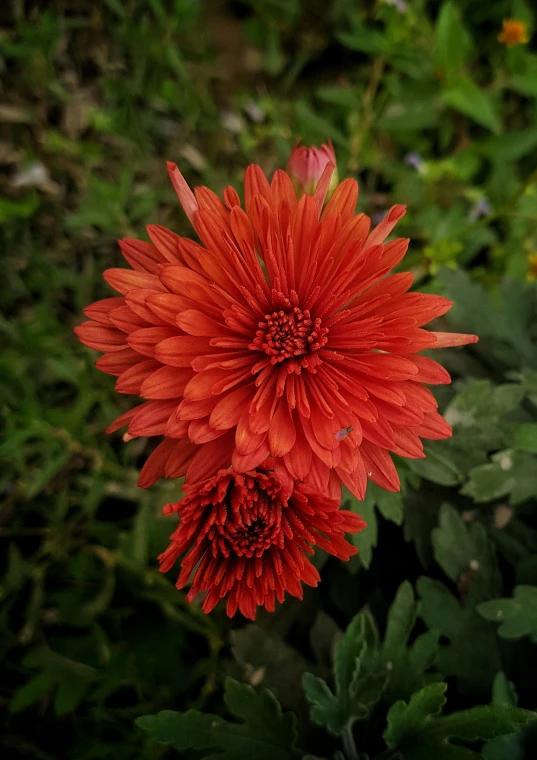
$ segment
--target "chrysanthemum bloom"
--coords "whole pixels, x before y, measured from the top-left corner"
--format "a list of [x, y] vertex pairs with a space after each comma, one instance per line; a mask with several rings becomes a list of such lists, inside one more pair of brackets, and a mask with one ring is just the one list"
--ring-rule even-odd
[[328, 164], [333, 164], [334, 170], [330, 184], [329, 191], [333, 190], [337, 183], [336, 158], [332, 143], [328, 141], [319, 148], [295, 145], [288, 162], [287, 171], [299, 196], [305, 193], [313, 193]]
[[128, 436], [165, 436], [142, 470], [139, 483], [144, 488], [162, 477], [186, 476], [186, 484], [198, 483], [231, 463], [237, 473], [257, 468], [268, 456], [274, 458], [274, 471], [288, 489], [299, 479], [316, 491], [338, 500], [342, 482], [359, 498], [363, 498], [368, 477], [385, 489], [397, 491], [400, 483], [389, 451], [408, 458], [423, 458], [422, 438], [441, 439], [451, 435], [451, 428], [438, 413], [436, 401], [424, 384], [450, 383], [449, 374], [436, 362], [419, 354], [422, 350], [475, 342], [476, 336], [425, 331], [421, 326], [450, 310], [451, 301], [436, 295], [408, 292], [414, 278], [411, 273], [388, 274], [404, 257], [409, 240], [384, 241], [405, 212], [405, 206], [393, 206], [374, 230], [366, 214], [354, 214], [359, 187], [353, 178], [341, 182], [326, 205], [325, 199], [334, 166], [328, 163], [314, 192], [298, 199], [288, 174], [277, 170], [270, 185], [260, 168], [252, 165], [246, 171], [244, 208], [234, 188], [224, 190], [224, 203], [206, 187], [192, 192], [174, 164], [169, 165], [170, 176], [184, 209], [199, 236], [201, 245], [158, 226], [147, 227], [152, 244], [133, 239], [119, 242], [132, 269], [110, 269], [104, 277], [122, 296], [97, 302], [85, 311], [91, 319], [76, 330], [85, 345], [106, 353], [96, 362], [100, 370], [119, 376], [116, 386], [120, 392], [140, 395], [148, 401], [123, 415], [109, 427], [110, 432], [128, 424]]
[[180, 525], [170, 538], [171, 545], [159, 558], [162, 573], [168, 571], [182, 555], [181, 571], [176, 586], [181, 589], [193, 578], [187, 597], [190, 602], [200, 592], [208, 592], [203, 604], [203, 611], [210, 612], [221, 598], [227, 597], [227, 613], [231, 618], [238, 609], [246, 618], [255, 619], [256, 606], [264, 606], [270, 611], [274, 610], [276, 598], [281, 603], [286, 592], [301, 599], [303, 594], [302, 583], [315, 587], [321, 578], [308, 557], [316, 545], [342, 560], [348, 560], [357, 550], [344, 539], [344, 532], [357, 533], [365, 527], [364, 520], [352, 512], [338, 509], [339, 502], [315, 494], [302, 483], [296, 483], [290, 494], [271, 472], [254, 471], [238, 474], [229, 469], [223, 469], [203, 483], [186, 487], [186, 495], [180, 502], [164, 507], [164, 514], [179, 513]]
[[528, 35], [527, 26], [525, 22], [519, 20], [509, 19], [504, 19], [502, 23], [503, 28], [498, 37], [498, 41], [502, 42], [508, 47], [512, 47], [521, 44], [527, 43], [529, 39]]

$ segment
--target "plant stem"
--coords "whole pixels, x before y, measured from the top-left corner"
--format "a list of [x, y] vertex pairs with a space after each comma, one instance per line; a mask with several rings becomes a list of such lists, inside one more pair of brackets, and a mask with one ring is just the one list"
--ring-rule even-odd
[[359, 757], [354, 739], [352, 731], [352, 724], [349, 722], [345, 728], [342, 737], [342, 741], [344, 750], [346, 755], [349, 760], [359, 760]]

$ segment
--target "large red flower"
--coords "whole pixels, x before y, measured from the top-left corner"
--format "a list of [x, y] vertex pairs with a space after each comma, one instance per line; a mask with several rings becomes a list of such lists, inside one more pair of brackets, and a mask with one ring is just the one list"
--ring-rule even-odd
[[291, 493], [286, 492], [278, 479], [271, 472], [249, 471], [241, 475], [229, 469], [223, 469], [202, 484], [185, 487], [187, 494], [180, 502], [164, 507], [164, 514], [178, 513], [181, 523], [171, 537], [171, 545], [159, 558], [162, 572], [166, 572], [184, 554], [176, 587], [182, 588], [193, 578], [187, 597], [190, 602], [200, 592], [208, 592], [203, 603], [203, 611], [210, 612], [221, 598], [227, 597], [227, 613], [231, 618], [238, 609], [247, 618], [254, 619], [257, 605], [273, 612], [276, 599], [282, 603], [285, 592], [302, 599], [302, 582], [315, 587], [321, 578], [307, 556], [315, 545], [346, 561], [358, 551], [344, 540], [344, 532], [356, 533], [365, 527], [364, 521], [354, 513], [338, 509], [339, 502], [316, 495], [303, 483], [296, 483]]
[[460, 345], [478, 340], [475, 336], [429, 332], [421, 326], [450, 310], [451, 302], [440, 296], [408, 292], [413, 280], [412, 273], [388, 274], [405, 256], [409, 240], [385, 241], [406, 209], [395, 205], [373, 230], [368, 215], [355, 213], [359, 187], [353, 178], [341, 182], [325, 205], [325, 199], [334, 165], [328, 162], [313, 194], [297, 197], [287, 173], [277, 170], [270, 184], [259, 167], [251, 165], [246, 172], [244, 209], [234, 188], [224, 190], [224, 202], [204, 186], [192, 192], [174, 163], [167, 167], [181, 202], [201, 241], [201, 245], [158, 226], [147, 227], [152, 243], [128, 239], [119, 242], [131, 269], [110, 269], [103, 276], [122, 296], [97, 302], [85, 311], [91, 319], [75, 330], [84, 344], [106, 353], [96, 362], [99, 369], [118, 376], [117, 390], [142, 396], [148, 401], [121, 416], [108, 430], [128, 425], [128, 436], [165, 436], [140, 473], [140, 485], [146, 487], [162, 476], [186, 476], [186, 483], [197, 483], [232, 463], [237, 472], [251, 471], [271, 456], [277, 476], [290, 489], [295, 479], [337, 500], [342, 482], [359, 498], [363, 498], [368, 477], [390, 491], [400, 488], [396, 470], [388, 451], [411, 459], [424, 457], [421, 438], [442, 439], [452, 434], [426, 384], [451, 382], [448, 373], [436, 362], [419, 354], [425, 349]]

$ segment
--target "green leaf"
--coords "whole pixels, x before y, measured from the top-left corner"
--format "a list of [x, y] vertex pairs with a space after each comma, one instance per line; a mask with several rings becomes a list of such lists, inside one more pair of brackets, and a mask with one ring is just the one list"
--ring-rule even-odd
[[371, 54], [376, 54], [386, 52], [387, 48], [387, 41], [382, 35], [367, 27], [355, 27], [352, 33], [339, 33], [338, 38], [343, 45], [350, 49]]
[[507, 134], [488, 138], [481, 147], [482, 152], [497, 161], [512, 161], [517, 160], [530, 153], [534, 150], [537, 145], [537, 132], [533, 129], [514, 131]]
[[492, 703], [495, 705], [505, 705], [516, 706], [517, 702], [517, 695], [513, 683], [508, 680], [503, 672], [499, 672], [495, 678], [492, 687]]
[[443, 93], [444, 102], [449, 106], [471, 118], [476, 122], [496, 133], [501, 132], [501, 122], [489, 97], [468, 78], [461, 78], [448, 90]]
[[[456, 676], [461, 690], [488, 689], [501, 664], [499, 655], [497, 638], [487, 624], [477, 613], [473, 605], [462, 605], [449, 590], [440, 582], [426, 577], [422, 577], [417, 580], [416, 588], [421, 599], [419, 613], [428, 628], [438, 632], [447, 642], [439, 646], [437, 665], [440, 672], [447, 676]], [[459, 585], [461, 592], [464, 592], [464, 584], [468, 583], [468, 575], [464, 575]]]
[[515, 449], [537, 453], [537, 423], [521, 423], [516, 426], [513, 443]]
[[[516, 707], [505, 705], [495, 705], [481, 706], [443, 716], [441, 711], [446, 699], [445, 694], [447, 683], [435, 683], [427, 686], [413, 696], [408, 703], [401, 701], [395, 703], [390, 709], [387, 716], [387, 727], [383, 735], [389, 747], [396, 747], [405, 760], [478, 760], [483, 755], [460, 745], [461, 741], [473, 742], [488, 740], [498, 736], [509, 735], [536, 718], [536, 714]], [[453, 738], [457, 739], [457, 744], [450, 743]]]
[[514, 590], [514, 598], [502, 598], [484, 602], [478, 606], [478, 612], [487, 620], [501, 623], [497, 633], [504, 639], [517, 639], [528, 635], [533, 642], [537, 644], [537, 586], [517, 586]]
[[347, 508], [360, 515], [366, 523], [366, 528], [356, 534], [351, 534], [351, 540], [354, 546], [358, 549], [360, 562], [364, 567], [368, 568], [371, 564], [373, 549], [377, 543], [378, 527], [373, 498], [368, 483], [368, 489], [363, 501], [360, 501], [343, 486], [342, 503]]
[[420, 635], [409, 649], [408, 641], [415, 624], [418, 607], [411, 584], [406, 580], [399, 588], [388, 613], [385, 637], [381, 650], [381, 655], [385, 663], [389, 676], [384, 698], [387, 703], [392, 704], [395, 700], [408, 697], [434, 677], [425, 673], [432, 666], [437, 656], [439, 636], [437, 632], [433, 630]]
[[470, 573], [469, 598], [475, 602], [496, 595], [500, 589], [500, 580], [497, 568], [495, 550], [483, 525], [474, 521], [466, 524], [460, 515], [451, 505], [445, 504], [441, 507], [439, 518], [439, 526], [432, 531], [432, 542], [436, 561], [452, 581], [458, 582], [463, 574]]
[[48, 673], [46, 671], [34, 676], [25, 682], [22, 686], [15, 690], [10, 705], [10, 711], [14, 713], [20, 712], [28, 708], [36, 702], [53, 688], [53, 683]]
[[537, 73], [531, 73], [516, 75], [511, 78], [509, 85], [512, 89], [521, 94], [530, 97], [537, 97]]
[[311, 718], [334, 734], [339, 735], [356, 720], [367, 719], [371, 709], [379, 700], [386, 685], [388, 674], [386, 669], [379, 660], [377, 634], [372, 620], [368, 614], [358, 614], [350, 623], [343, 637], [336, 645], [334, 655], [334, 668], [335, 694], [328, 686], [324, 680], [309, 673], [304, 674], [303, 685], [306, 697], [311, 706]]
[[293, 647], [288, 644], [279, 636], [272, 633], [253, 623], [231, 632], [231, 638], [234, 654], [237, 660], [245, 666], [245, 671], [255, 672], [263, 669], [263, 683], [287, 709], [297, 710], [303, 702], [303, 695], [301, 687], [301, 678], [303, 674], [309, 667], [308, 661]]
[[281, 708], [274, 696], [267, 690], [256, 691], [251, 687], [227, 677], [226, 682], [225, 700], [229, 709], [241, 722], [233, 723], [218, 716], [193, 710], [182, 713], [165, 710], [155, 715], [142, 716], [135, 721], [141, 728], [149, 732], [157, 743], [173, 745], [177, 750], [196, 750], [205, 760], [248, 760], [254, 757], [258, 760], [271, 760], [275, 757], [290, 760], [298, 756], [294, 746], [296, 735], [294, 716], [290, 713], [282, 714]]
[[438, 451], [438, 447], [429, 446], [425, 446], [425, 451], [426, 457], [422, 459], [408, 460], [407, 464], [412, 471], [424, 478], [434, 483], [445, 486], [452, 486], [462, 482], [463, 476], [458, 466], [452, 461]]
[[458, 10], [452, 0], [442, 4], [436, 23], [434, 56], [436, 69], [451, 77], [456, 74], [460, 74], [466, 57], [465, 33], [462, 27]]
[[511, 505], [518, 504], [537, 494], [537, 463], [535, 458], [531, 453], [512, 450], [504, 450], [493, 455], [490, 463], [473, 468], [469, 471], [469, 480], [461, 490], [464, 495], [471, 496], [477, 503], [486, 502], [507, 496]]
[[342, 503], [346, 503], [347, 507], [363, 518], [367, 526], [363, 531], [350, 537], [353, 543], [358, 549], [360, 561], [364, 567], [368, 568], [371, 564], [373, 549], [377, 543], [377, 536], [378, 530], [376, 513], [374, 507], [376, 506], [384, 517], [398, 525], [402, 525], [404, 512], [403, 505], [403, 498], [401, 493], [389, 493], [369, 480], [364, 500], [360, 501], [344, 487], [342, 497]]
[[[483, 748], [482, 753], [486, 760], [524, 760], [523, 731], [520, 731], [516, 734], [498, 737], [487, 743]], [[513, 684], [509, 682], [503, 672], [499, 672], [495, 677], [492, 688], [492, 704], [498, 706], [506, 705], [515, 707], [517, 703], [517, 695]]]
[[391, 100], [386, 106], [377, 122], [380, 128], [398, 132], [406, 130], [413, 132], [420, 130], [437, 126], [441, 115], [442, 103], [436, 93], [431, 93], [430, 97], [417, 96], [412, 99], [404, 98]]

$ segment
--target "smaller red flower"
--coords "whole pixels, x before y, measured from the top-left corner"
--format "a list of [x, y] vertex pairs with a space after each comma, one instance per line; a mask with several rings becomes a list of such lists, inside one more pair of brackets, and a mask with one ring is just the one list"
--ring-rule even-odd
[[325, 195], [329, 184], [333, 190], [337, 184], [336, 157], [331, 141], [318, 147], [300, 146], [297, 142], [290, 156], [287, 167], [288, 173], [299, 196], [305, 193], [313, 194], [323, 175], [328, 184], [323, 188]]
[[349, 511], [338, 509], [338, 502], [318, 495], [302, 483], [296, 482], [290, 494], [272, 472], [252, 471], [239, 474], [230, 469], [223, 469], [200, 484], [185, 486], [186, 495], [180, 502], [164, 506], [164, 514], [178, 513], [181, 519], [179, 526], [170, 538], [171, 544], [159, 558], [161, 572], [167, 572], [182, 554], [181, 570], [176, 586], [181, 589], [193, 578], [187, 598], [191, 602], [199, 592], [208, 592], [202, 608], [208, 614], [222, 598], [227, 597], [226, 612], [230, 618], [239, 610], [245, 617], [254, 620], [257, 606], [265, 606], [268, 611], [274, 611], [276, 599], [282, 603], [286, 591], [301, 600], [303, 594], [301, 583], [316, 587], [321, 577], [306, 555], [314, 553], [313, 546], [318, 546], [340, 559], [347, 560], [358, 551], [344, 539], [344, 532], [357, 533], [367, 526], [361, 517]]

